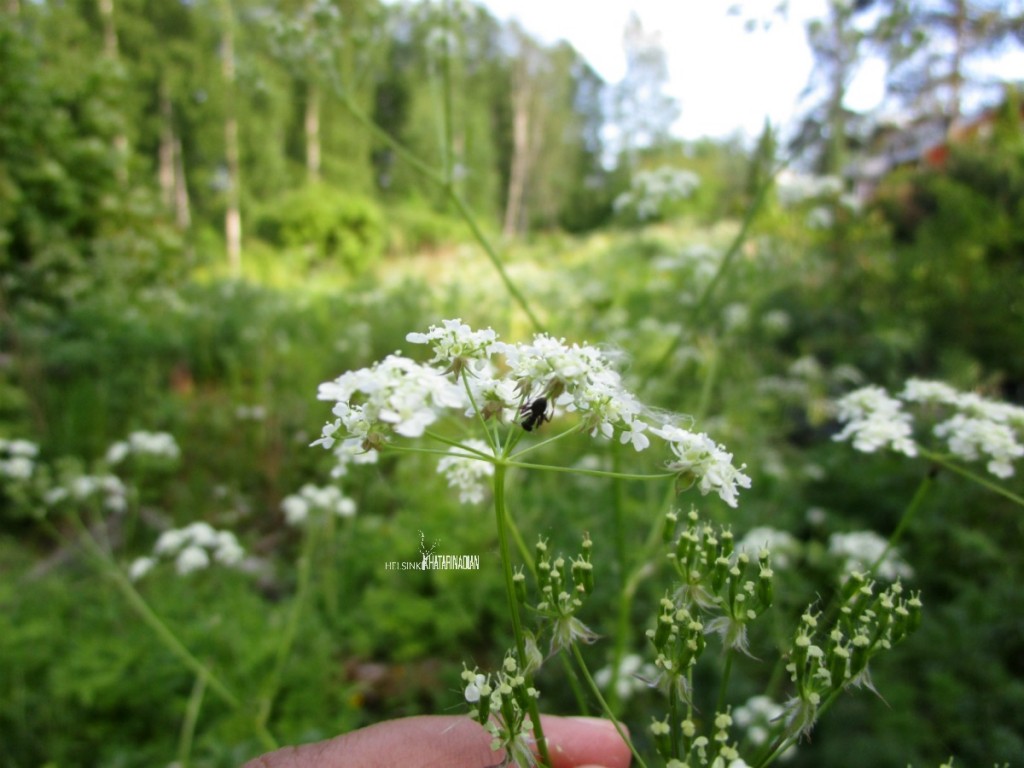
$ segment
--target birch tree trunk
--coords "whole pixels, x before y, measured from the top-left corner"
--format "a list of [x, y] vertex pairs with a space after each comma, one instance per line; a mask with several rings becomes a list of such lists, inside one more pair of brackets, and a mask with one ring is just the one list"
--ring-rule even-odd
[[306, 157], [307, 177], [310, 182], [319, 181], [321, 166], [320, 104], [320, 87], [315, 83], [311, 82], [308, 86], [304, 121], [306, 145]]
[[223, 23], [221, 47], [222, 63], [222, 73], [225, 89], [225, 122], [224, 126], [226, 173], [226, 191], [225, 235], [228, 261], [231, 274], [238, 276], [241, 271], [241, 257], [242, 222], [240, 211], [240, 194], [238, 126], [235, 92], [235, 78], [234, 29], [230, 0], [221, 0]]

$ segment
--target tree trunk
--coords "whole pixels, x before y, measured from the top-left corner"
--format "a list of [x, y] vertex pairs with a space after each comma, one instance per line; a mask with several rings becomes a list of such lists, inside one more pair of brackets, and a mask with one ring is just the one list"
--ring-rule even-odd
[[174, 162], [175, 166], [174, 183], [174, 193], [175, 197], [174, 206], [176, 224], [180, 230], [185, 231], [189, 229], [191, 224], [190, 203], [187, 187], [181, 141], [175, 136], [174, 143]]
[[[99, 0], [99, 11], [102, 22], [103, 34], [103, 47], [104, 57], [112, 62], [117, 61], [119, 54], [118, 38], [114, 21], [114, 0]], [[127, 136], [120, 131], [114, 136], [113, 144], [118, 160], [116, 171], [117, 178], [123, 184], [127, 184], [127, 171], [128, 143]]]
[[159, 110], [161, 118], [161, 131], [158, 152], [158, 182], [161, 192], [161, 200], [168, 211], [172, 210], [175, 200], [175, 137], [173, 127], [173, 109], [166, 80], [162, 76], [159, 87]]
[[320, 107], [320, 90], [318, 85], [314, 83], [309, 83], [308, 87], [304, 122], [306, 143], [306, 157], [307, 177], [310, 182], [315, 182], [319, 180], [321, 167]]
[[224, 127], [226, 172], [227, 172], [226, 191], [225, 234], [228, 262], [231, 273], [236, 276], [241, 273], [241, 253], [242, 223], [240, 209], [238, 124], [235, 97], [235, 73], [233, 21], [230, 0], [222, 0], [223, 27], [221, 44], [222, 72], [225, 88], [225, 123]]
[[954, 48], [950, 74], [950, 99], [949, 108], [950, 128], [961, 115], [961, 108], [962, 88], [964, 79], [963, 72], [967, 41], [967, 9], [965, 0], [957, 0], [953, 18], [954, 32]]

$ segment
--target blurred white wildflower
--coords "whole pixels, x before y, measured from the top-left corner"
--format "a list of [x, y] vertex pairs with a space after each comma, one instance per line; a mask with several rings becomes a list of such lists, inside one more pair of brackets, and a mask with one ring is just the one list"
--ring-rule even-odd
[[749, 323], [750, 317], [750, 311], [748, 306], [742, 303], [734, 302], [726, 306], [723, 311], [723, 322], [726, 330], [733, 331], [741, 329]]
[[836, 176], [813, 176], [785, 170], [776, 177], [776, 187], [780, 202], [787, 206], [809, 200], [837, 196], [843, 191], [844, 185], [843, 180]]
[[828, 551], [843, 560], [843, 573], [848, 574], [854, 571], [865, 572], [874, 565], [885, 552], [885, 556], [875, 569], [874, 575], [888, 581], [913, 577], [913, 570], [899, 555], [895, 548], [886, 552], [887, 540], [870, 530], [832, 534], [829, 538]]
[[741, 539], [736, 544], [736, 551], [747, 553], [752, 560], [757, 560], [762, 550], [766, 549], [770, 552], [772, 567], [784, 568], [791, 564], [792, 559], [798, 555], [800, 550], [800, 542], [787, 532], [767, 526], [754, 527]]
[[[766, 743], [775, 727], [776, 723], [782, 716], [784, 712], [784, 707], [763, 694], [751, 698], [741, 705], [732, 710], [733, 723], [744, 733], [746, 739], [751, 745], [758, 747]], [[795, 743], [785, 750], [778, 758], [783, 761], [791, 759], [795, 756], [796, 748]]]
[[241, 421], [247, 421], [260, 422], [266, 419], [267, 412], [265, 406], [261, 405], [249, 405], [241, 404], [235, 407], [235, 417]]
[[651, 219], [660, 214], [666, 205], [690, 197], [700, 184], [699, 176], [692, 171], [664, 166], [656, 169], [641, 171], [635, 174], [631, 181], [631, 189], [621, 194], [614, 200], [613, 207], [617, 213], [628, 210], [632, 211], [639, 221]]
[[886, 445], [910, 457], [917, 455], [917, 447], [911, 437], [912, 431], [910, 415], [902, 411], [902, 403], [888, 395], [883, 388], [876, 386], [867, 386], [849, 393], [837, 402], [839, 420], [846, 423], [845, 428], [832, 439], [839, 441], [853, 437], [853, 447], [864, 452], [873, 452]]
[[134, 579], [140, 578], [151, 570], [161, 559], [174, 560], [177, 572], [182, 575], [206, 568], [213, 562], [230, 567], [239, 564], [244, 556], [244, 551], [238, 542], [234, 534], [228, 531], [218, 531], [205, 522], [197, 522], [180, 529], [167, 530], [159, 536], [154, 546], [152, 556], [136, 559], [129, 568], [129, 575]]
[[[615, 683], [615, 692], [620, 701], [625, 701], [629, 699], [636, 693], [646, 690], [651, 686], [651, 682], [657, 677], [658, 671], [652, 663], [644, 661], [643, 657], [637, 654], [627, 654], [621, 659]], [[594, 675], [594, 681], [601, 690], [607, 690], [612, 680], [613, 668], [609, 665], [597, 671]]]
[[449, 487], [458, 489], [460, 502], [468, 504], [478, 504], [483, 502], [488, 485], [487, 480], [494, 475], [494, 465], [482, 457], [475, 457], [473, 452], [491, 456], [491, 448], [481, 440], [469, 439], [462, 446], [451, 448], [450, 455], [440, 458], [436, 471], [446, 476]]
[[300, 525], [306, 522], [312, 512], [319, 512], [335, 515], [339, 517], [352, 517], [356, 511], [356, 505], [354, 501], [343, 494], [340, 489], [335, 486], [320, 487], [310, 484], [304, 484], [297, 493], [286, 496], [281, 503], [281, 508], [284, 513], [286, 522], [290, 525]]
[[14, 480], [27, 480], [32, 476], [35, 466], [35, 459], [38, 454], [38, 446], [34, 443], [21, 439], [9, 440], [0, 438], [0, 477], [5, 477]]
[[1019, 443], [1015, 432], [1009, 425], [984, 418], [973, 418], [959, 413], [934, 427], [934, 433], [937, 437], [946, 439], [950, 451], [955, 455], [967, 461], [978, 460], [983, 454], [992, 457], [986, 466], [989, 472], [1001, 478], [1011, 477], [1014, 473], [1013, 460], [1024, 456], [1024, 446]]
[[774, 336], [778, 336], [787, 333], [791, 327], [792, 321], [790, 314], [784, 310], [778, 309], [768, 311], [761, 315], [760, 322], [762, 327], [765, 331]]
[[176, 461], [180, 456], [180, 450], [173, 436], [165, 432], [133, 431], [126, 440], [116, 442], [109, 447], [106, 454], [106, 460], [108, 464], [114, 465], [121, 462], [131, 455], [154, 457], [168, 461]]
[[127, 489], [121, 479], [114, 475], [95, 475], [83, 474], [71, 478], [58, 485], [53, 486], [43, 494], [43, 501], [49, 506], [54, 506], [70, 499], [77, 502], [87, 502], [97, 497], [106, 510], [112, 512], [123, 512], [127, 507]]
[[841, 440], [855, 434], [854, 444], [859, 450], [872, 451], [888, 443], [895, 449], [912, 456], [918, 451], [910, 437], [911, 421], [909, 414], [902, 412], [903, 402], [928, 406], [930, 414], [946, 412], [950, 414], [934, 424], [932, 434], [944, 442], [953, 455], [966, 461], [988, 459], [986, 467], [991, 474], [1004, 479], [1015, 474], [1013, 462], [1024, 455], [1021, 434], [1024, 430], [1024, 407], [990, 400], [975, 393], [961, 392], [943, 382], [909, 379], [895, 400], [879, 387], [867, 387], [854, 391], [839, 401], [839, 418], [847, 423], [843, 431], [833, 439]]

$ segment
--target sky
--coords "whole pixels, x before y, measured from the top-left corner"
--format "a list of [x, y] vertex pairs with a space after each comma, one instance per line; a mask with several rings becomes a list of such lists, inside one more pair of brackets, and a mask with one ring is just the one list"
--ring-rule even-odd
[[[674, 132], [685, 140], [704, 137], [725, 138], [739, 133], [749, 138], [759, 135], [767, 116], [775, 125], [787, 125], [798, 113], [799, 98], [808, 81], [814, 63], [804, 35], [806, 19], [824, 16], [825, 0], [791, 0], [788, 20], [769, 16], [776, 0], [746, 0], [744, 8], [773, 20], [769, 29], [744, 33], [744, 18], [726, 13], [733, 0], [478, 0], [501, 20], [515, 19], [539, 40], [549, 44], [565, 38], [609, 84], [620, 80], [626, 68], [621, 34], [632, 10], [638, 14], [645, 30], [659, 32], [668, 60], [671, 82], [666, 90], [680, 102], [681, 115]], [[884, 66], [876, 60], [865, 63], [852, 81], [845, 104], [853, 110], [864, 111], [877, 107], [883, 96]], [[1007, 77], [1024, 77], [1024, 57], [1018, 57]]]
[[770, 30], [744, 33], [744, 19], [726, 14], [731, 2], [720, 0], [480, 0], [498, 19], [517, 19], [522, 26], [546, 44], [565, 38], [609, 84], [620, 80], [626, 67], [621, 34], [632, 10], [638, 14], [645, 30], [658, 32], [667, 55], [670, 74], [669, 93], [678, 99], [682, 112], [674, 131], [683, 138], [726, 137], [740, 131], [752, 137], [759, 133], [766, 117], [777, 123], [791, 119], [812, 68], [812, 58], [805, 39], [804, 18], [822, 11], [824, 0], [796, 0], [792, 4], [795, 14], [786, 21], [774, 18]]

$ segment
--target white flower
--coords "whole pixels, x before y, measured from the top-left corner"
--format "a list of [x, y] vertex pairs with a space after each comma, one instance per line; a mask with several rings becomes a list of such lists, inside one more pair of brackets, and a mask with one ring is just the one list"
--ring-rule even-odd
[[195, 571], [206, 568], [210, 563], [210, 557], [205, 549], [196, 545], [190, 545], [181, 550], [176, 559], [176, 569], [179, 575], [186, 575]]
[[736, 507], [738, 488], [749, 488], [752, 480], [742, 472], [746, 465], [737, 468], [732, 465], [732, 454], [727, 452], [723, 446], [715, 444], [705, 433], [697, 434], [673, 425], [665, 425], [658, 428], [652, 428], [651, 432], [663, 438], [668, 444], [678, 460], [667, 463], [669, 468], [682, 474], [694, 476], [702, 495], [714, 491], [731, 507]]
[[459, 319], [442, 320], [442, 326], [431, 326], [427, 333], [408, 333], [405, 339], [411, 343], [422, 344], [431, 344], [435, 354], [430, 363], [444, 362], [448, 367], [446, 372], [453, 372], [456, 378], [471, 360], [481, 361], [488, 359], [493, 345], [497, 340], [497, 333], [490, 328], [475, 331]]
[[372, 367], [348, 372], [334, 380], [320, 385], [318, 397], [322, 400], [336, 401], [333, 411], [338, 420], [325, 426], [321, 438], [312, 444], [333, 447], [339, 429], [348, 437], [359, 438], [365, 450], [372, 449], [391, 432], [406, 437], [414, 438], [422, 436], [426, 428], [435, 422], [446, 408], [465, 408], [466, 400], [464, 391], [433, 369], [397, 355], [390, 355]]
[[494, 465], [482, 457], [478, 458], [473, 456], [473, 452], [491, 455], [491, 448], [483, 441], [472, 439], [466, 441], [463, 447], [453, 447], [450, 451], [450, 455], [441, 458], [438, 463], [437, 472], [446, 475], [449, 487], [459, 489], [459, 502], [473, 504], [482, 503], [487, 487], [487, 479], [494, 475]]
[[284, 513], [286, 522], [290, 525], [298, 525], [305, 522], [309, 514], [309, 504], [307, 500], [298, 495], [293, 494], [284, 498], [281, 503], [281, 508]]
[[770, 552], [772, 565], [783, 568], [790, 564], [790, 559], [799, 551], [799, 542], [788, 532], [766, 526], [752, 528], [736, 545], [736, 552], [746, 552], [752, 559], [757, 560], [762, 550], [766, 549]]
[[[647, 689], [658, 674], [656, 667], [650, 663], [645, 663], [642, 657], [637, 654], [627, 654], [621, 659], [615, 689], [618, 698], [623, 701], [631, 698], [633, 694]], [[594, 681], [600, 689], [607, 689], [611, 682], [613, 670], [611, 666], [607, 666], [594, 673]]]
[[839, 420], [847, 423], [842, 431], [832, 438], [838, 441], [853, 437], [853, 447], [863, 452], [872, 452], [887, 446], [908, 456], [917, 456], [917, 447], [912, 438], [911, 416], [902, 411], [902, 403], [888, 395], [885, 390], [877, 386], [868, 386], [849, 393], [837, 402]]
[[489, 687], [487, 684], [487, 678], [482, 674], [476, 674], [473, 678], [467, 685], [464, 692], [464, 696], [467, 702], [475, 704], [479, 701], [482, 693], [489, 692]]
[[[829, 538], [828, 551], [844, 560], [843, 570], [847, 574], [853, 571], [865, 572], [879, 560], [888, 545], [887, 540], [870, 530], [832, 534]], [[912, 577], [913, 569], [901, 559], [896, 549], [890, 549], [875, 569], [875, 575], [888, 581]]]
[[906, 380], [903, 391], [898, 395], [901, 399], [911, 402], [951, 404], [956, 402], [960, 393], [952, 387], [942, 382], [913, 379]]
[[6, 477], [15, 480], [25, 480], [31, 477], [35, 466], [31, 458], [16, 455], [6, 459], [0, 459], [0, 476]]
[[127, 440], [116, 442], [109, 447], [106, 456], [107, 464], [118, 464], [130, 455], [142, 455], [155, 457], [170, 461], [176, 461], [180, 456], [180, 450], [174, 438], [171, 434], [164, 432], [135, 431], [128, 436]]
[[129, 578], [133, 581], [137, 581], [152, 569], [156, 563], [155, 559], [151, 557], [139, 557], [133, 561], [129, 569]]
[[135, 578], [139, 578], [151, 569], [157, 561], [163, 558], [175, 560], [176, 569], [180, 576], [208, 567], [212, 560], [227, 566], [237, 565], [244, 558], [244, 551], [233, 533], [226, 531], [218, 531], [207, 523], [200, 521], [181, 528], [165, 531], [158, 538], [154, 546], [152, 558], [140, 558], [133, 563], [130, 569], [130, 574], [139, 573]]
[[[781, 718], [785, 710], [782, 706], [763, 694], [751, 698], [743, 704], [732, 711], [733, 722], [743, 732], [746, 739], [754, 746], [760, 746], [767, 741], [777, 720]], [[795, 745], [791, 745], [779, 758], [781, 762], [795, 757]]]
[[1024, 447], [1017, 440], [1015, 432], [1010, 426], [986, 418], [973, 418], [958, 413], [946, 421], [939, 424], [933, 430], [937, 437], [946, 439], [951, 452], [959, 457], [969, 461], [978, 459], [984, 453], [992, 458], [987, 465], [988, 471], [1000, 478], [1007, 478], [1014, 474], [1012, 461], [1024, 455]]
[[356, 506], [353, 500], [345, 496], [339, 488], [335, 486], [318, 487], [311, 484], [306, 484], [296, 493], [283, 498], [281, 505], [287, 523], [291, 525], [300, 525], [307, 520], [311, 512], [321, 512], [335, 515], [339, 517], [352, 517], [356, 511]]

